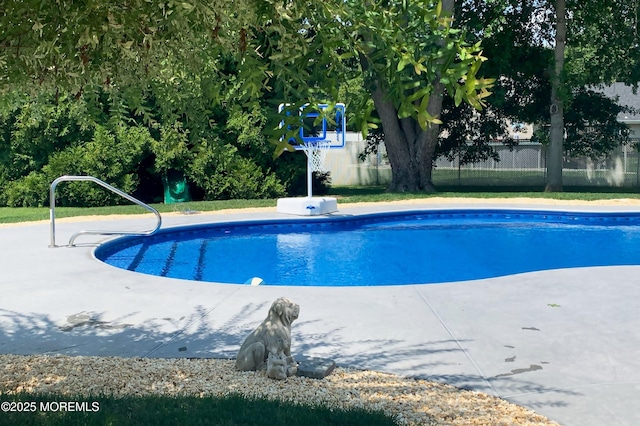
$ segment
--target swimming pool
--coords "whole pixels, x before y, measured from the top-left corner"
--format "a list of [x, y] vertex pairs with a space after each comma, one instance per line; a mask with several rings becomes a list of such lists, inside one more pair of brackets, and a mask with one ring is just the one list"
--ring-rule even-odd
[[425, 284], [472, 280], [542, 270], [577, 267], [640, 264], [640, 213], [598, 213], [483, 209], [479, 210], [438, 210], [380, 213], [363, 215], [216, 223], [164, 229], [152, 236], [119, 238], [98, 247], [95, 252], [96, 258], [116, 267], [140, 273], [199, 281], [242, 284], [254, 277], [262, 278], [264, 285], [328, 286], [355, 286]]

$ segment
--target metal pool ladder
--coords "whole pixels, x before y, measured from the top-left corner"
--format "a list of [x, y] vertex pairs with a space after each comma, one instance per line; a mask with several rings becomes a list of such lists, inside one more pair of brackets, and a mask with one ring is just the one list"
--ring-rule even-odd
[[77, 232], [70, 237], [68, 247], [73, 247], [75, 239], [81, 235], [151, 235], [157, 232], [160, 228], [162, 223], [162, 219], [159, 212], [154, 208], [97, 178], [92, 176], [70, 176], [68, 175], [59, 177], [53, 181], [50, 187], [50, 243], [49, 247], [57, 247], [55, 241], [55, 190], [58, 184], [63, 181], [90, 181], [95, 183], [154, 213], [157, 219], [157, 223], [154, 229], [143, 231], [117, 231], [85, 230]]

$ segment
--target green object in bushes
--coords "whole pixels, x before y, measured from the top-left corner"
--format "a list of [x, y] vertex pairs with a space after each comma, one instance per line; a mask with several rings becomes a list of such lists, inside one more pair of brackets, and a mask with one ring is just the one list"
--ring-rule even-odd
[[168, 204], [191, 201], [188, 184], [183, 173], [178, 171], [170, 171], [163, 176], [164, 196], [164, 203]]

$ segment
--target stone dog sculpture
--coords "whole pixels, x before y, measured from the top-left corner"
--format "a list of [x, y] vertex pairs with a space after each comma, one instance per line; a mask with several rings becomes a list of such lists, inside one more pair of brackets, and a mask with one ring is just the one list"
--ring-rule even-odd
[[297, 364], [291, 354], [291, 323], [299, 317], [299, 306], [286, 298], [278, 298], [273, 303], [266, 318], [245, 340], [238, 352], [235, 365], [237, 370], [244, 371], [255, 371], [266, 368], [268, 376], [275, 379], [284, 379], [297, 373]]

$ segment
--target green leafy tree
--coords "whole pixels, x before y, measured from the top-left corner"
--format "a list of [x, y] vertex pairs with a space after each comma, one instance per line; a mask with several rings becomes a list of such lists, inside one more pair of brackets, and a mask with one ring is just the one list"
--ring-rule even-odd
[[546, 34], [547, 39], [553, 40], [554, 52], [554, 61], [550, 73], [550, 78], [552, 90], [549, 108], [550, 120], [549, 152], [546, 191], [562, 191], [562, 158], [564, 153], [565, 113], [575, 87], [603, 84], [621, 81], [635, 85], [640, 81], [640, 54], [638, 50], [638, 1], [616, 0], [597, 1], [593, 0], [556, 0], [545, 7], [552, 13], [547, 13], [555, 22], [554, 31]]
[[[211, 34], [204, 33], [181, 40], [184, 44], [174, 44], [167, 38], [165, 45], [158, 41], [167, 36], [157, 33], [156, 42], [141, 52], [157, 50], [154, 56], [147, 56], [147, 69], [155, 72], [136, 73], [133, 69], [117, 68], [122, 74], [113, 74], [101, 82], [91, 77], [89, 70], [81, 76], [45, 73], [46, 79], [36, 82], [30, 79], [13, 78], [12, 88], [0, 84], [5, 96], [0, 96], [0, 111], [5, 113], [0, 124], [7, 134], [3, 139], [7, 145], [5, 150], [0, 146], [0, 157], [7, 160], [0, 164], [0, 187], [28, 176], [34, 191], [25, 192], [21, 201], [20, 182], [12, 185], [10, 204], [42, 205], [47, 190], [44, 177], [52, 179], [58, 176], [41, 173], [50, 160], [57, 166], [49, 168], [60, 172], [104, 175], [93, 168], [79, 168], [80, 161], [62, 161], [64, 158], [76, 158], [92, 146], [86, 143], [91, 140], [97, 125], [110, 129], [125, 125], [125, 127], [145, 127], [152, 137], [140, 163], [127, 165], [127, 173], [138, 173], [138, 179], [129, 181], [134, 184], [142, 176], [146, 188], [138, 188], [142, 199], [148, 197], [145, 190], [159, 191], [153, 180], [160, 182], [160, 176], [172, 169], [190, 173], [188, 177], [202, 198], [241, 196], [244, 197], [283, 195], [292, 174], [288, 170], [272, 171], [268, 162], [272, 155], [264, 139], [255, 136], [261, 132], [265, 120], [257, 102], [247, 102], [249, 90], [245, 86], [251, 82], [244, 75], [251, 67], [239, 68], [242, 58], [240, 48], [230, 45], [229, 52], [220, 51], [229, 40], [222, 37], [222, 26]], [[230, 154], [235, 173], [223, 173], [219, 169], [198, 170], [193, 163], [204, 148], [216, 144], [212, 152]], [[237, 189], [231, 192], [219, 189], [225, 186], [247, 188], [255, 184], [251, 182], [240, 182], [241, 179], [266, 182], [265, 191]], [[84, 134], [68, 130], [67, 123], [50, 123], [55, 119], [77, 122], [76, 127], [84, 125]], [[57, 113], [58, 118], [41, 119], [41, 110], [54, 107], [62, 111]], [[219, 183], [212, 186], [209, 174], [222, 173], [220, 180], [235, 180], [233, 184]], [[96, 57], [89, 65], [119, 66], [110, 62], [108, 54], [105, 58]], [[38, 94], [37, 99], [29, 100], [29, 95], [15, 99], [15, 94], [24, 91]], [[29, 20], [39, 14], [46, 17], [47, 10], [30, 10]], [[75, 51], [59, 39], [55, 40], [69, 55]], [[55, 158], [56, 151], [71, 150], [63, 158]], [[77, 11], [72, 3], [61, 5], [69, 8], [70, 16]], [[262, 74], [253, 88], [262, 90]], [[70, 184], [70, 187], [86, 188], [86, 184]], [[40, 197], [27, 196], [26, 194], [41, 191]], [[73, 89], [74, 85], [83, 87], [78, 93]], [[135, 63], [143, 57], [131, 56]], [[99, 13], [100, 5], [90, 13]], [[201, 57], [184, 59], [192, 54]], [[10, 49], [9, 56], [18, 54]], [[227, 164], [226, 162], [197, 164]], [[138, 49], [131, 46], [133, 55]], [[53, 19], [59, 18], [55, 10]]]
[[[392, 180], [389, 190], [397, 191], [433, 190], [431, 175], [435, 156], [442, 104], [445, 91], [452, 96], [457, 106], [464, 100], [478, 109], [483, 105], [482, 98], [486, 96], [491, 81], [476, 77], [483, 58], [479, 45], [467, 46], [459, 31], [454, 30], [451, 25], [454, 8], [454, 1], [444, 1], [431, 10], [416, 4], [413, 9], [402, 4], [397, 5], [398, 10], [392, 12], [397, 18], [391, 27], [397, 29], [396, 37], [405, 37], [416, 42], [413, 46], [405, 46], [398, 51], [384, 40], [376, 40], [378, 32], [370, 31], [378, 25], [369, 25], [363, 38], [373, 40], [373, 47], [361, 54], [361, 63], [365, 71], [370, 70], [369, 80], [376, 109], [382, 122], [389, 161], [392, 167]], [[379, 65], [390, 59], [397, 61], [395, 69]], [[386, 52], [378, 46], [391, 46]], [[372, 23], [378, 20], [378, 16], [372, 16]]]
[[[486, 141], [499, 139], [509, 146], [516, 143], [509, 135], [509, 128], [512, 123], [534, 123], [538, 128], [534, 137], [549, 146], [551, 81], [555, 55], [548, 38], [553, 35], [553, 11], [547, 3], [539, 1], [515, 2], [511, 0], [491, 2], [464, 2], [457, 12], [456, 19], [465, 27], [471, 40], [482, 38], [485, 56], [490, 58], [483, 67], [485, 74], [496, 77], [496, 82], [492, 90], [495, 94], [487, 99], [487, 107], [480, 113], [464, 105], [456, 106], [445, 98], [442, 115], [444, 123], [437, 154], [453, 158], [459, 155], [463, 164], [497, 157]], [[563, 118], [566, 137], [561, 150], [572, 155], [586, 155], [594, 159], [604, 156], [621, 143], [629, 143], [628, 128], [617, 120], [617, 115], [626, 109], [595, 91], [584, 88], [592, 77], [585, 73], [585, 57], [577, 54], [577, 47], [567, 54], [567, 70], [561, 90], [563, 107], [566, 111]]]
[[[265, 51], [270, 58], [286, 57], [291, 65], [283, 69], [273, 68], [274, 87], [281, 88], [294, 113], [301, 103], [300, 99], [315, 101], [337, 98], [340, 85], [335, 82], [352, 80], [359, 73], [374, 104], [363, 98], [349, 102], [348, 110], [356, 112], [351, 117], [365, 134], [380, 123], [384, 130], [387, 151], [392, 169], [392, 181], [389, 189], [393, 191], [432, 190], [431, 173], [437, 139], [441, 101], [445, 92], [458, 104], [466, 102], [480, 109], [493, 81], [479, 77], [479, 70], [484, 58], [479, 44], [466, 44], [463, 33], [452, 25], [453, 2], [413, 1], [364, 2], [348, 1], [323, 2], [316, 7], [308, 6], [285, 41], [280, 31], [262, 35], [263, 44], [268, 47]], [[276, 152], [286, 150], [288, 138], [284, 138]], [[298, 46], [293, 53], [285, 50], [293, 44]], [[286, 122], [295, 128], [295, 117]], [[288, 132], [286, 127], [276, 137]]]
[[[153, 101], [163, 120], [173, 116], [197, 118], [199, 112], [188, 102], [190, 90], [161, 92], [160, 88], [176, 84], [181, 76], [215, 75], [206, 71], [221, 64], [211, 58], [227, 58], [237, 70], [220, 79], [201, 78], [189, 88], [203, 88], [212, 102], [222, 106], [231, 96], [239, 105], [260, 98], [267, 89], [280, 96], [279, 101], [291, 102], [293, 109], [303, 103], [337, 99], [341, 78], [362, 72], [387, 136], [389, 157], [393, 168], [392, 190], [431, 190], [431, 170], [442, 95], [447, 92], [456, 103], [467, 102], [479, 108], [491, 82], [478, 75], [483, 58], [479, 44], [467, 45], [462, 33], [452, 26], [453, 1], [436, 2], [427, 0], [378, 2], [353, 0], [332, 0], [323, 2], [251, 0], [229, 3], [198, 0], [155, 2], [133, 0], [125, 5], [108, 2], [81, 3], [61, 0], [51, 7], [34, 0], [4, 3], [0, 7], [0, 63], [4, 76], [0, 83], [0, 92], [6, 93], [9, 87], [28, 87], [33, 92], [45, 87], [81, 98], [97, 110], [101, 93], [108, 93], [112, 111], [134, 114], [153, 127], [158, 119], [149, 113], [149, 92], [158, 94]], [[355, 104], [349, 107], [363, 132], [372, 127], [372, 109]], [[278, 118], [269, 117], [270, 139], [277, 142], [286, 130], [277, 130]], [[285, 137], [276, 147], [276, 155], [289, 148]], [[198, 132], [190, 131], [191, 141], [199, 140]], [[162, 147], [158, 152], [173, 152]]]
[[[562, 150], [571, 156], [584, 156], [594, 160], [602, 159], [613, 150], [621, 145], [631, 143], [630, 130], [625, 124], [618, 121], [619, 114], [626, 112], [631, 112], [631, 108], [618, 105], [611, 99], [600, 93], [584, 88], [574, 90], [571, 97], [571, 102], [564, 118], [566, 136], [565, 136]], [[548, 144], [549, 132], [545, 126], [540, 126], [536, 132], [539, 140], [544, 143]]]
[[0, 89], [22, 86], [39, 92], [44, 87], [91, 98], [97, 88], [114, 92], [125, 98], [132, 110], [140, 106], [139, 91], [155, 79], [166, 78], [167, 64], [182, 63], [185, 70], [195, 74], [207, 66], [209, 57], [231, 49], [241, 49], [244, 27], [253, 23], [259, 12], [260, 2], [239, 0], [232, 3], [191, 0], [154, 2], [139, 0], [124, 2], [83, 2], [62, 0], [52, 3], [33, 0], [1, 2], [0, 7], [0, 69]]

